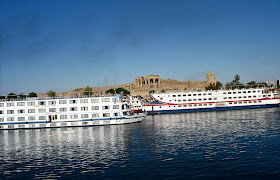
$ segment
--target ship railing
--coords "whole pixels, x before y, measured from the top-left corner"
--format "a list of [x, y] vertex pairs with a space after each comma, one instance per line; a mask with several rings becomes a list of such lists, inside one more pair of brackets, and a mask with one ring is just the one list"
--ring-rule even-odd
[[[112, 94], [107, 94], [93, 95], [93, 94], [89, 96], [87, 95], [71, 95], [63, 96], [47, 97], [32, 97], [18, 98], [20, 97], [12, 98], [6, 98], [0, 99], [0, 102], [7, 101], [19, 101], [36, 100], [43, 100], [60, 99], [66, 99], [79, 98], [83, 98], [100, 97], [112, 97]], [[113, 95], [116, 96], [120, 97], [123, 95]]]

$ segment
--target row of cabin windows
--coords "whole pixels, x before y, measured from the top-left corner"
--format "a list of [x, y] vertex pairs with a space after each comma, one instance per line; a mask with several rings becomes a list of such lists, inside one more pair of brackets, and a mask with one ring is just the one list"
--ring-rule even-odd
[[[201, 100], [206, 101], [207, 99], [210, 100], [217, 100], [217, 98], [202, 98], [204, 99], [200, 98], [202, 99], [181, 99], [183, 100], [179, 99], [178, 100], [178, 102], [185, 102], [189, 101], [187, 102], [194, 101], [203, 101]], [[173, 101], [177, 101], [176, 99]], [[171, 102], [171, 100], [168, 101]]]
[[229, 104], [241, 104], [254, 103], [260, 103], [263, 101], [244, 101], [242, 102], [229, 102]]
[[[38, 113], [45, 113], [46, 111], [46, 109], [44, 108], [40, 108], [42, 109], [38, 109]], [[65, 108], [59, 108], [59, 112], [66, 112], [67, 110], [66, 106]], [[25, 111], [24, 109], [21, 109], [17, 111], [18, 114], [22, 114], [26, 112]], [[89, 107], [85, 106], [87, 107], [81, 107], [81, 111], [88, 111]], [[93, 106], [92, 105], [91, 110], [99, 110], [99, 106]], [[110, 108], [110, 106], [102, 106], [102, 110], [109, 110]], [[7, 114], [14, 114], [15, 112], [15, 110], [7, 110]], [[70, 111], [76, 111], [79, 109], [76, 107], [70, 107]], [[49, 108], [49, 112], [56, 112], [57, 108]], [[28, 113], [35, 113], [35, 109], [28, 109]], [[119, 109], [119, 105], [113, 105], [113, 109]], [[0, 114], [4, 114], [4, 110], [0, 110]]]
[[[222, 99], [236, 99], [249, 98], [255, 98], [258, 96], [255, 95], [253, 96], [245, 96], [241, 97], [243, 96], [233, 97], [225, 97]], [[271, 95], [266, 95], [268, 96], [265, 95], [261, 96], [260, 94], [258, 97], [271, 97]]]
[[[184, 94], [172, 95], [168, 95], [168, 97], [180, 97], [193, 96], [203, 96], [201, 95], [205, 96], [208, 95], [212, 95], [212, 93], [199, 93], [197, 94]], [[160, 97], [159, 95], [158, 97]]]
[[257, 91], [255, 90], [251, 91], [239, 91], [227, 92], [223, 92], [223, 94], [235, 94], [248, 93], [256, 93], [261, 91], [259, 90]]
[[[36, 105], [53, 105], [57, 104], [57, 101], [38, 101], [38, 104]], [[12, 102], [8, 102], [6, 106], [8, 107], [15, 106], [15, 103], [18, 106], [25, 106], [26, 104], [26, 102], [16, 102], [18, 103]], [[70, 104], [78, 104], [78, 100], [74, 100], [76, 99], [72, 100], [69, 100], [69, 105]], [[89, 99], [80, 99], [80, 103], [89, 103]], [[68, 100], [60, 100], [59, 99], [58, 104], [67, 104], [67, 102]], [[100, 102], [99, 99], [91, 99], [90, 103], [98, 103]], [[102, 97], [101, 102], [110, 102], [110, 98], [103, 98]], [[27, 102], [27, 106], [35, 106], [35, 101], [31, 101], [33, 102]], [[118, 98], [114, 98], [113, 97], [112, 102], [118, 102]], [[0, 103], [0, 107], [4, 107], [4, 103]]]
[[[179, 97], [194, 96], [201, 96], [212, 95], [212, 93], [200, 93], [196, 94], [185, 94], [171, 95], [173, 96], [169, 95], [167, 96], [169, 97]], [[256, 91], [254, 90], [252, 91], [239, 91], [227, 92], [223, 92], [223, 94], [234, 94], [249, 93], [255, 93], [260, 92], [260, 90]], [[159, 95], [158, 97], [160, 97]]]
[[[60, 114], [59, 119], [78, 119], [79, 117], [82, 118], [93, 118], [100, 117], [99, 113], [95, 113], [93, 114], [89, 114], [73, 115], [61, 115]], [[16, 117], [18, 118], [13, 117], [9, 117], [8, 116], [7, 121], [27, 121], [25, 120], [31, 121], [36, 120], [36, 117], [34, 116], [30, 116], [28, 117]], [[119, 111], [118, 113], [112, 113], [114, 114], [108, 113], [102, 113], [101, 117], [115, 117], [120, 116], [120, 115]], [[47, 120], [48, 118], [48, 116], [40, 116], [39, 115], [38, 120]], [[5, 119], [4, 118], [0, 118], [0, 122], [4, 122]]]

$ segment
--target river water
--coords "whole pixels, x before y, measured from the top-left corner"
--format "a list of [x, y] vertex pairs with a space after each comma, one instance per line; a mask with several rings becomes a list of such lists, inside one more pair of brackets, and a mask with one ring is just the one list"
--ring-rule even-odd
[[121, 125], [90, 127], [51, 129], [21, 130], [0, 131], [0, 179], [86, 179], [188, 179], [275, 179], [280, 178], [280, 108], [240, 110], [217, 112], [205, 112], [148, 116], [140, 123]]

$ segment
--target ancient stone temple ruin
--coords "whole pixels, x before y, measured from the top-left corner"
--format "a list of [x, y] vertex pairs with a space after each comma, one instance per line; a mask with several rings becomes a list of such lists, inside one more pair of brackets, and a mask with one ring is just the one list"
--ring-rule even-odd
[[135, 88], [138, 90], [147, 90], [155, 88], [156, 89], [160, 88], [162, 85], [162, 81], [159, 75], [150, 75], [146, 76], [139, 76], [135, 78]]

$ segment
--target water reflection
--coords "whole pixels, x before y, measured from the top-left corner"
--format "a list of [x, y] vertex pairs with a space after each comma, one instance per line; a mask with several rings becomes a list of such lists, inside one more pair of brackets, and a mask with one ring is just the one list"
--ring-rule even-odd
[[9, 131], [0, 131], [0, 178], [72, 178], [113, 178], [136, 178], [142, 177], [151, 178], [158, 177], [183, 178], [187, 176], [196, 177], [226, 177], [230, 174], [239, 176], [256, 174], [271, 175], [279, 174], [278, 166], [280, 162], [280, 128], [280, 111], [278, 107], [269, 109], [247, 110], [216, 112], [194, 113], [161, 115], [147, 116], [142, 123], [112, 126], [88, 127], [53, 129], [17, 130]]

